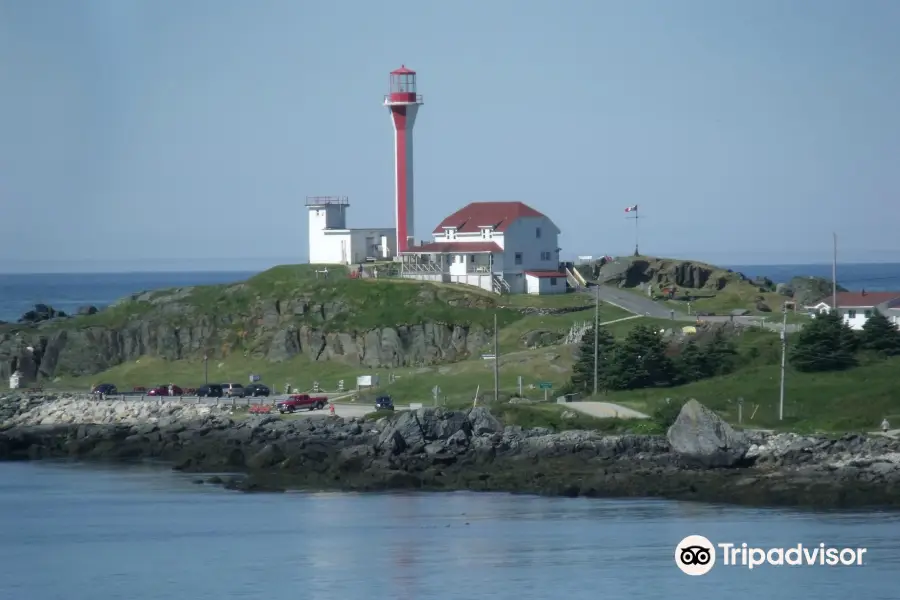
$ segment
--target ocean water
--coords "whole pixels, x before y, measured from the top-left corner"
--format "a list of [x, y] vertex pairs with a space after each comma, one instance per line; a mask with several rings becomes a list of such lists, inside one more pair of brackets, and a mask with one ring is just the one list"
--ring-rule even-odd
[[0, 274], [0, 320], [14, 322], [37, 303], [43, 303], [70, 314], [75, 313], [80, 306], [90, 305], [103, 308], [122, 298], [138, 292], [163, 288], [187, 286], [230, 283], [245, 280], [255, 272], [230, 272], [212, 271], [208, 272], [176, 272], [65, 274]]
[[[642, 599], [693, 600], [712, 597], [744, 600], [801, 598], [895, 600], [900, 564], [900, 515], [871, 513], [816, 513], [753, 509], [661, 501], [569, 499], [474, 493], [414, 494], [242, 494], [194, 484], [185, 476], [154, 468], [114, 468], [28, 463], [4, 463], [0, 465], [0, 596], [6, 600], [229, 600], [233, 599], [302, 600], [434, 600], [477, 599], [544, 600]], [[766, 566], [754, 568], [724, 566], [720, 555], [708, 575], [687, 577], [674, 565], [675, 546], [687, 535], [703, 535], [714, 542], [765, 548], [820, 545], [866, 549], [862, 566]]]
[[[0, 320], [13, 322], [37, 303], [44, 303], [69, 313], [76, 312], [79, 306], [92, 305], [101, 308], [131, 294], [147, 290], [171, 287], [226, 283], [244, 280], [254, 272], [183, 272], [72, 274], [0, 274]], [[841, 264], [838, 269], [838, 281], [848, 289], [887, 290], [900, 290], [900, 263], [879, 264]], [[777, 282], [784, 282], [797, 275], [831, 277], [831, 265], [737, 265], [728, 267], [752, 277], [766, 276]]]
[[[900, 291], [900, 263], [861, 263], [857, 264], [837, 264], [837, 283], [850, 290], [885, 291]], [[799, 264], [795, 265], [730, 265], [726, 267], [743, 273], [749, 277], [767, 277], [777, 283], [787, 282], [794, 276], [808, 276], [821, 277], [831, 280], [832, 274], [832, 264]]]

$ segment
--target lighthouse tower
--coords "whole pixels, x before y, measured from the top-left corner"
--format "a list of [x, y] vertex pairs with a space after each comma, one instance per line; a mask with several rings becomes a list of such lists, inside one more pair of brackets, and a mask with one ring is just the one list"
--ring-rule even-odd
[[417, 94], [415, 71], [402, 67], [390, 73], [390, 93], [384, 97], [384, 105], [389, 108], [394, 125], [395, 161], [395, 196], [397, 251], [398, 255], [414, 244], [414, 197], [413, 174], [413, 130], [418, 109], [423, 103], [422, 96]]

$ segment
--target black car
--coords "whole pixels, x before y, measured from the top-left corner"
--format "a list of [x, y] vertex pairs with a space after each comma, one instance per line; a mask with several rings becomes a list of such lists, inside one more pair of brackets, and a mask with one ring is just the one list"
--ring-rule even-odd
[[105, 383], [96, 385], [93, 389], [91, 393], [95, 395], [114, 395], [118, 394], [117, 388], [114, 384]]
[[263, 396], [268, 397], [270, 394], [270, 389], [266, 385], [258, 383], [252, 383], [244, 387], [245, 396], [256, 397]]
[[387, 410], [394, 411], [394, 404], [392, 398], [389, 396], [381, 396], [376, 399], [375, 404], [375, 410]]
[[209, 384], [201, 387], [196, 392], [198, 397], [211, 397], [220, 398], [224, 396], [224, 391], [221, 384]]

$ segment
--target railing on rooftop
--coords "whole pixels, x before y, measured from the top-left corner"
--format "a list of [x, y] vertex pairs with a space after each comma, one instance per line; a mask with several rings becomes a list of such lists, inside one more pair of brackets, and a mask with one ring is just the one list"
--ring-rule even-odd
[[[384, 105], [397, 105], [420, 104], [424, 104], [423, 96], [420, 94], [416, 94], [413, 101], [413, 94], [384, 94]], [[407, 98], [399, 99], [396, 96], [408, 96]]]
[[306, 196], [306, 206], [334, 205], [347, 206], [349, 205], [349, 198], [346, 196]]

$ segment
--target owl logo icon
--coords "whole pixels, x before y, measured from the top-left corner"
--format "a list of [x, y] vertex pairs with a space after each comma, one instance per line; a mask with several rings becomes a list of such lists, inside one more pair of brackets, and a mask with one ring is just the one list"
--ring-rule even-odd
[[715, 546], [711, 541], [703, 536], [695, 535], [689, 535], [679, 542], [675, 549], [675, 563], [681, 571], [690, 576], [698, 576], [707, 574], [714, 566], [716, 561]]

